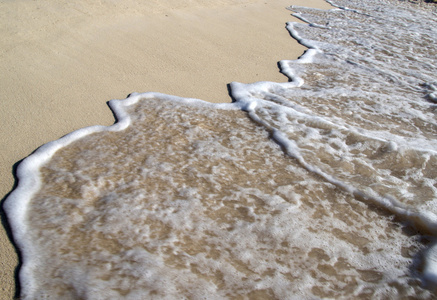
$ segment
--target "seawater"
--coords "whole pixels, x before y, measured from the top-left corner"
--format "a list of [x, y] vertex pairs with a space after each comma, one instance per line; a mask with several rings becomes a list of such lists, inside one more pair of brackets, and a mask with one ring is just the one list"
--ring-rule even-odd
[[186, 299], [316, 299], [320, 298], [353, 299], [434, 298], [437, 281], [437, 126], [436, 122], [437, 80], [437, 16], [433, 8], [399, 1], [339, 1], [332, 3], [336, 8], [328, 11], [298, 7], [289, 8], [308, 24], [290, 23], [286, 26], [293, 37], [310, 49], [297, 61], [280, 61], [281, 71], [291, 79], [286, 83], [231, 84], [233, 104], [214, 104], [155, 93], [135, 94], [124, 100], [112, 100], [110, 105], [118, 120], [113, 126], [84, 128], [43, 146], [21, 163], [17, 171], [19, 183], [4, 205], [23, 256], [20, 280], [23, 299], [141, 299], [145, 298]]

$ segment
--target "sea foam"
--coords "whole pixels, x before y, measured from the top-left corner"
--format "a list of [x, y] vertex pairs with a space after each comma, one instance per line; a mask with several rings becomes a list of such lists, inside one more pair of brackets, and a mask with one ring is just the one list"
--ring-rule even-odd
[[111, 100], [110, 106], [118, 120], [113, 126], [84, 128], [43, 146], [21, 163], [17, 169], [18, 187], [7, 199], [5, 208], [23, 257], [20, 279], [23, 298], [86, 298], [95, 299], [118, 298], [272, 298], [291, 299], [314, 298], [376, 298], [399, 297], [432, 298], [437, 276], [435, 236], [437, 228], [437, 130], [432, 95], [435, 84], [436, 23], [431, 11], [399, 1], [335, 1], [336, 8], [328, 11], [291, 6], [297, 17], [309, 24], [287, 23], [290, 34], [309, 49], [298, 61], [280, 61], [281, 71], [291, 79], [286, 83], [259, 82], [251, 84], [231, 83], [232, 104], [214, 104], [155, 93], [133, 94], [125, 100]]

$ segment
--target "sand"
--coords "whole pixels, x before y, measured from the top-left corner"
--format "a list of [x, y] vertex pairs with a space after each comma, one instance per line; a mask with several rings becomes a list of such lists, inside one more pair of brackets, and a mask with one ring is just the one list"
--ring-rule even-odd
[[[13, 166], [41, 145], [82, 127], [93, 125], [111, 125], [114, 121], [112, 114], [105, 103], [111, 99], [124, 99], [129, 93], [153, 91], [185, 97], [197, 98], [213, 102], [231, 102], [226, 85], [233, 81], [248, 83], [259, 81], [284, 82], [288, 79], [279, 72], [277, 61], [284, 59], [296, 59], [305, 49], [291, 38], [285, 28], [286, 21], [296, 21], [284, 7], [294, 4], [328, 9], [330, 6], [321, 0], [279, 0], [275, 1], [235, 0], [210, 1], [204, 0], [179, 1], [139, 0], [118, 1], [104, 0], [91, 4], [84, 0], [73, 1], [30, 1], [26, 0], [6, 1], [0, 0], [0, 86], [2, 102], [0, 109], [1, 131], [0, 190], [3, 200], [14, 186]], [[15, 292], [15, 274], [18, 261], [16, 251], [9, 240], [6, 219], [2, 211], [2, 226], [0, 230], [0, 299], [13, 299]]]

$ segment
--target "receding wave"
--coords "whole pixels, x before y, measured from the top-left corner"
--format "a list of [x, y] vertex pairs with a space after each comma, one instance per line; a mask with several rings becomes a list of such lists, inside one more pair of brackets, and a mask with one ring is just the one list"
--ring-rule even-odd
[[221, 299], [226, 298], [264, 299], [341, 298], [435, 298], [437, 247], [437, 190], [436, 57], [437, 23], [432, 9], [398, 1], [335, 1], [336, 9], [328, 11], [298, 7], [289, 8], [307, 24], [289, 23], [287, 27], [293, 37], [310, 48], [298, 61], [281, 61], [282, 70], [291, 80], [286, 83], [261, 82], [252, 84], [231, 83], [231, 89], [235, 102], [231, 104], [214, 104], [155, 93], [135, 94], [124, 100], [112, 100], [110, 104], [119, 121], [114, 126], [85, 128], [40, 148], [20, 165], [17, 171], [19, 186], [6, 201], [6, 209], [23, 256], [20, 280], [24, 298], [76, 299], [149, 298]]

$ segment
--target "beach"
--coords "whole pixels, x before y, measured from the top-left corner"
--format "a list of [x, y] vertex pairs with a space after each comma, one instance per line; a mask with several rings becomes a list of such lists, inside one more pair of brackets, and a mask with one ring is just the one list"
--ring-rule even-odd
[[[109, 1], [94, 5], [83, 1], [73, 2], [39, 2], [17, 1], [0, 3], [1, 43], [0, 84], [2, 92], [2, 104], [0, 111], [2, 126], [1, 136], [0, 191], [4, 198], [14, 187], [13, 166], [40, 146], [80, 128], [95, 125], [110, 125], [114, 123], [114, 118], [106, 103], [112, 99], [123, 99], [129, 94], [135, 92], [156, 92], [214, 102], [231, 102], [226, 85], [233, 81], [248, 83], [263, 81], [286, 82], [288, 78], [279, 72], [277, 62], [284, 59], [291, 60], [300, 56], [307, 49], [296, 42], [285, 29], [285, 22], [296, 21], [285, 8], [291, 5], [311, 6], [328, 9], [329, 5], [321, 0], [307, 1], [300, 0], [258, 1], [228, 1], [211, 2], [205, 1], [192, 1], [187, 4], [169, 0], [164, 4], [157, 1], [129, 1], [122, 4]], [[14, 297], [17, 256], [6, 232], [7, 222], [2, 213], [2, 227], [0, 231], [0, 299], [10, 299]]]
[[[1, 83], [5, 99], [2, 111], [5, 171], [3, 206], [2, 280], [6, 298], [18, 297], [25, 299], [308, 299], [435, 299], [437, 290], [437, 100], [436, 54], [437, 26], [435, 5], [419, 1], [343, 0], [299, 3], [226, 0], [212, 3], [196, 0], [187, 3], [147, 1], [84, 3], [2, 2]], [[11, 236], [21, 256], [17, 262]]]

